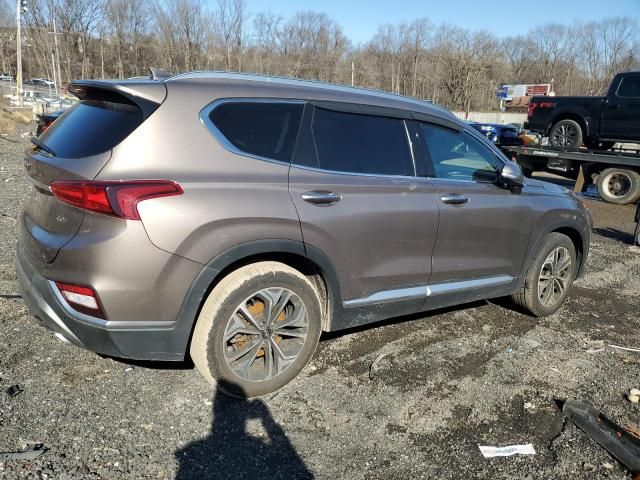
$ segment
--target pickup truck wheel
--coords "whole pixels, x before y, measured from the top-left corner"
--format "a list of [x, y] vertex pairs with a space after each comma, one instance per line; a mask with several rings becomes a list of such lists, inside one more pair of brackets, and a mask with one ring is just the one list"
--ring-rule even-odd
[[603, 200], [611, 203], [622, 204], [628, 204], [635, 203], [640, 197], [640, 174], [632, 170], [620, 168], [608, 168], [601, 172], [599, 176], [597, 185], [599, 194]]
[[573, 120], [565, 119], [554, 124], [550, 130], [549, 137], [549, 144], [554, 147], [573, 148], [579, 148], [583, 142], [583, 135], [582, 130], [579, 124]]
[[528, 268], [523, 286], [520, 291], [512, 295], [513, 302], [534, 316], [541, 317], [552, 315], [560, 308], [568, 295], [576, 274], [577, 268], [575, 248], [570, 238], [554, 231], [546, 237], [539, 248]]
[[252, 397], [272, 392], [279, 389], [291, 381], [310, 360], [318, 343], [321, 330], [321, 310], [319, 297], [312, 283], [300, 272], [282, 263], [266, 261], [242, 267], [226, 276], [210, 293], [203, 306], [195, 327], [190, 348], [191, 357], [196, 367], [204, 377], [227, 395], [237, 397]]

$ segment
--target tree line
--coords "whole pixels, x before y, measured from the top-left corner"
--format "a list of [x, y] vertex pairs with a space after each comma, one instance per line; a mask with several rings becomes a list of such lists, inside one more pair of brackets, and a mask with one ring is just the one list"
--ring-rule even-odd
[[[499, 38], [490, 32], [469, 30], [446, 24], [436, 25], [425, 18], [402, 24], [382, 24], [368, 42], [353, 44], [336, 21], [324, 13], [313, 11], [300, 11], [287, 18], [270, 12], [249, 12], [244, 0], [218, 0], [212, 3], [201, 0], [28, 0], [22, 23], [23, 33], [22, 52], [24, 76], [54, 78], [55, 63], [53, 20], [56, 24], [60, 73], [63, 83], [78, 78], [123, 78], [146, 75], [150, 65], [174, 72], [197, 70], [226, 70], [311, 79], [374, 88], [431, 100], [456, 110], [489, 110], [497, 108], [496, 90], [503, 83], [551, 83], [557, 95], [588, 95], [602, 92], [615, 72], [640, 68], [640, 32], [638, 20], [626, 17], [613, 17], [594, 22], [565, 24], [551, 23], [511, 37]], [[16, 51], [15, 26], [15, 1], [0, 0], [0, 71], [15, 73]]]

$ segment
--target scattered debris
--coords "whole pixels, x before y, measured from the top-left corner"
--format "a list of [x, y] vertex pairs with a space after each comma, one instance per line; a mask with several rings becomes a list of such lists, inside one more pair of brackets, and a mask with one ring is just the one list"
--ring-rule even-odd
[[591, 316], [595, 318], [600, 318], [600, 315], [595, 312], [591, 312]]
[[640, 401], [640, 389], [634, 388], [632, 388], [627, 395], [627, 399], [632, 403], [639, 403]]
[[32, 460], [38, 457], [44, 453], [48, 450], [43, 444], [39, 443], [31, 446], [24, 451], [20, 452], [12, 452], [0, 453], [0, 463], [10, 460]]
[[518, 454], [525, 455], [532, 455], [537, 454], [532, 444], [526, 444], [524, 445], [514, 445], [502, 447], [479, 446], [480, 451], [485, 458], [499, 457], [510, 456]]
[[636, 348], [625, 347], [611, 344], [607, 345], [611, 348], [627, 351], [640, 353], [640, 349]]
[[128, 366], [130, 367], [125, 368], [124, 372], [127, 373], [125, 372], [130, 372], [134, 370], [134, 367], [132, 366]]
[[492, 327], [490, 325], [486, 324], [482, 326], [482, 328], [483, 332], [488, 333], [490, 333], [492, 329]]
[[606, 350], [606, 344], [604, 340], [588, 340], [584, 342], [584, 347], [588, 353], [592, 354], [594, 353], [598, 353], [602, 352]]
[[11, 397], [14, 397], [18, 395], [24, 391], [23, 387], [20, 385], [16, 384], [11, 386], [6, 389], [5, 388], [5, 392]]
[[562, 405], [562, 412], [568, 418], [579, 428], [622, 463], [634, 474], [640, 473], [640, 440], [611, 421], [595, 408], [576, 400], [568, 399]]
[[534, 349], [540, 347], [542, 344], [540, 342], [530, 339], [525, 339], [523, 342], [524, 345], [532, 349]]
[[625, 428], [627, 432], [636, 438], [640, 440], [640, 430], [638, 427], [632, 426], [632, 427]]
[[369, 379], [373, 379], [377, 371], [377, 367], [380, 361], [384, 358], [390, 354], [388, 353], [380, 353], [374, 360], [370, 365], [369, 372]]

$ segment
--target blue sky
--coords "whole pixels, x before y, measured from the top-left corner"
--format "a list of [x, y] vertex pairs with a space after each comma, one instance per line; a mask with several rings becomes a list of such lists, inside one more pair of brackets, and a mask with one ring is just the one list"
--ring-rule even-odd
[[346, 35], [355, 43], [366, 41], [374, 34], [379, 24], [409, 22], [415, 18], [426, 17], [436, 24], [444, 22], [467, 28], [488, 30], [501, 37], [525, 32], [538, 25], [552, 22], [570, 24], [580, 20], [585, 21], [596, 20], [613, 16], [627, 16], [640, 18], [640, 0], [487, 0], [350, 0], [324, 0], [320, 1], [286, 0], [247, 0], [248, 12], [271, 11], [286, 17], [299, 10], [314, 10], [324, 12], [336, 20], [343, 28]]

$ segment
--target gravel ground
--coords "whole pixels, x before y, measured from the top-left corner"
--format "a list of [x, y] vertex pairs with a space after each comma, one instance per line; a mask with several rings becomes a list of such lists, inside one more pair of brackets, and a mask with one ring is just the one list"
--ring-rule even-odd
[[[640, 354], [607, 349], [599, 352], [590, 341], [640, 347], [639, 320], [640, 251], [630, 246], [633, 209], [589, 200], [596, 224], [588, 275], [577, 283], [567, 304], [554, 316], [540, 320], [524, 316], [496, 303], [486, 302], [390, 321], [373, 327], [324, 336], [312, 362], [295, 381], [275, 395], [249, 401], [231, 401], [215, 393], [190, 365], [134, 364], [108, 359], [60, 342], [32, 321], [20, 298], [13, 264], [19, 207], [29, 188], [22, 175], [21, 154], [28, 141], [19, 134], [0, 139], [0, 452], [20, 451], [27, 445], [41, 442], [48, 451], [35, 460], [11, 460], [0, 464], [0, 478], [86, 479], [147, 478], [333, 478], [365, 479], [416, 478], [557, 479], [628, 478], [628, 474], [613, 458], [560, 415], [553, 399], [571, 397], [593, 404], [624, 426], [639, 425], [639, 407], [624, 400], [625, 390], [639, 385]], [[532, 442], [537, 455], [483, 459], [477, 445], [500, 446]], [[372, 381], [368, 374], [371, 362], [385, 352]], [[18, 383], [24, 392], [11, 398], [4, 389]]]

